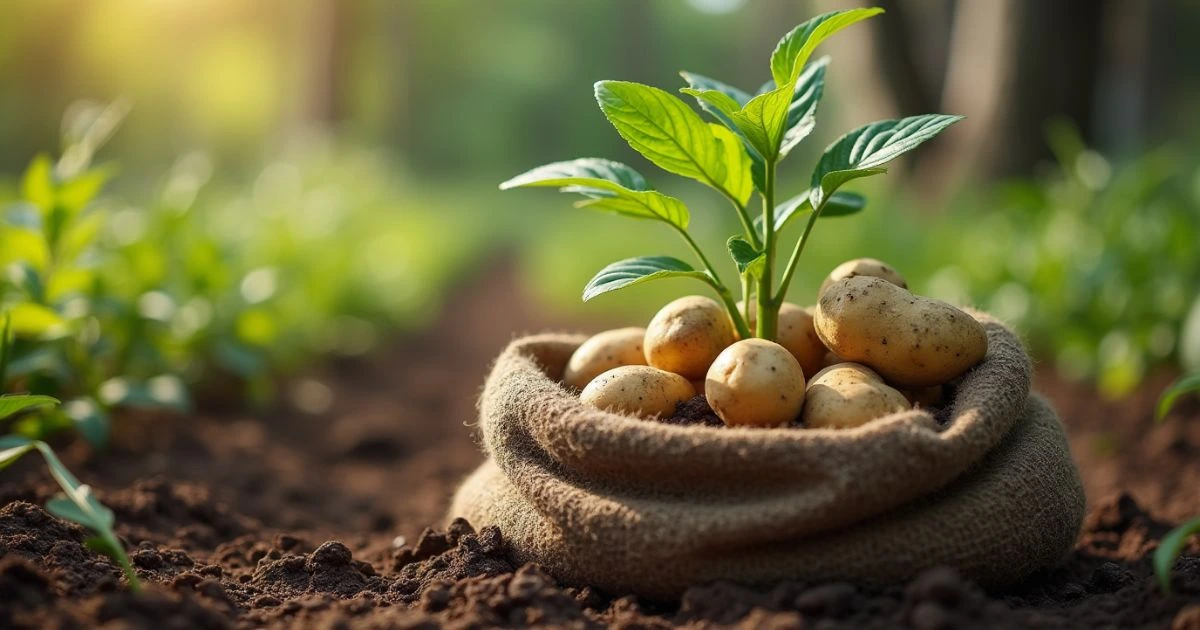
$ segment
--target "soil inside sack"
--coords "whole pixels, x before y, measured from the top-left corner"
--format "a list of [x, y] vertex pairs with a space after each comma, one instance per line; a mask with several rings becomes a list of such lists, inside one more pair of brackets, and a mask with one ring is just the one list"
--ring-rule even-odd
[[588, 407], [555, 381], [580, 338], [558, 335], [535, 336], [514, 342], [497, 360], [481, 400], [481, 431], [489, 459], [460, 489], [450, 513], [481, 525], [497, 525], [509, 537], [516, 559], [537, 562], [562, 579], [655, 598], [674, 598], [689, 587], [718, 580], [760, 585], [785, 580], [844, 580], [866, 585], [902, 582], [933, 566], [950, 566], [987, 587], [1005, 586], [1060, 562], [1076, 538], [1084, 514], [1084, 496], [1061, 423], [1044, 399], [1030, 393], [1031, 365], [1019, 341], [1006, 327], [985, 314], [977, 313], [989, 336], [988, 357], [960, 380], [942, 423], [924, 409], [897, 413], [852, 430], [734, 429], [645, 421]]

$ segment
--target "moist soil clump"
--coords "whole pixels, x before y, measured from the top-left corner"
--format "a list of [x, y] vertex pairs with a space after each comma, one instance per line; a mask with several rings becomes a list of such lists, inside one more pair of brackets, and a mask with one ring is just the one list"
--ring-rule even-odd
[[703, 395], [698, 395], [677, 405], [674, 415], [661, 421], [667, 424], [684, 425], [702, 425], [720, 427], [725, 427], [724, 423], [712, 409]]
[[[782, 583], [755, 588], [721, 582], [692, 588], [676, 601], [655, 602], [558, 581], [537, 566], [513, 563], [502, 530], [440, 521], [456, 484], [483, 459], [472, 432], [475, 399], [488, 367], [515, 330], [563, 327], [523, 298], [510, 266], [497, 265], [492, 272], [460, 288], [436, 328], [367, 358], [334, 360], [305, 376], [333, 389], [333, 405], [314, 414], [291, 406], [286, 396], [268, 413], [224, 411], [186, 417], [146, 414], [118, 418], [113, 449], [97, 455], [71, 442], [56, 444], [67, 464], [116, 512], [116, 528], [145, 587], [141, 594], [127, 593], [116, 565], [85, 547], [86, 531], [52, 517], [41, 506], [57, 492], [40, 460], [30, 457], [0, 474], [0, 628], [130, 627], [135, 628], [391, 628], [533, 626], [571, 627], [920, 628], [1200, 628], [1200, 544], [1193, 540], [1173, 569], [1171, 594], [1160, 592], [1148, 557], [1171, 526], [1200, 511], [1200, 406], [1188, 403], [1164, 426], [1152, 423], [1153, 401], [1172, 374], [1155, 375], [1132, 399], [1107, 403], [1088, 388], [1064, 383], [1046, 369], [1036, 379], [1063, 416], [1091, 501], [1082, 536], [1062, 565], [1005, 591], [987, 592], [946, 568], [927, 571], [908, 583], [868, 589], [850, 583]], [[701, 396], [683, 403], [668, 423], [720, 425]], [[599, 331], [606, 321], [581, 324]]]

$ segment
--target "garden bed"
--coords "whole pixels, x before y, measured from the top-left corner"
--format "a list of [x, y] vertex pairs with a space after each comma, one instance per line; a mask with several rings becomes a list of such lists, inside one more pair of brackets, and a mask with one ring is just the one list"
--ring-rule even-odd
[[1067, 424], [1090, 500], [1084, 534], [1064, 567], [1008, 592], [986, 593], [945, 570], [930, 571], [910, 583], [886, 589], [860, 589], [848, 584], [782, 584], [763, 592], [722, 584], [689, 590], [678, 603], [656, 604], [576, 585], [560, 585], [533, 566], [515, 567], [506, 559], [503, 533], [457, 523], [447, 531], [424, 531], [438, 524], [456, 483], [483, 459], [471, 433], [478, 390], [491, 360], [515, 332], [553, 326], [520, 296], [511, 273], [504, 267], [460, 290], [437, 327], [365, 360], [331, 363], [309, 376], [333, 388], [333, 407], [317, 416], [282, 407], [270, 412], [181, 417], [141, 415], [121, 419], [113, 450], [86, 460], [83, 448], [67, 448], [63, 457], [117, 514], [117, 528], [147, 586], [138, 597], [123, 591], [110, 561], [83, 548], [84, 531], [51, 518], [39, 507], [58, 489], [32, 457], [3, 475], [0, 501], [0, 627], [92, 626], [111, 621], [137, 627], [313, 626], [318, 627], [533, 624], [589, 626], [620, 623], [667, 627], [686, 624], [791, 627], [820, 620], [818, 627], [1170, 627], [1200, 627], [1200, 551], [1194, 543], [1176, 567], [1174, 595], [1159, 592], [1146, 555], [1170, 526], [1200, 509], [1200, 408], [1186, 404], [1166, 426], [1153, 426], [1153, 402], [1169, 375], [1152, 378], [1130, 401], [1108, 404], [1086, 388], [1061, 382], [1043, 365], [1036, 385], [1054, 401]]

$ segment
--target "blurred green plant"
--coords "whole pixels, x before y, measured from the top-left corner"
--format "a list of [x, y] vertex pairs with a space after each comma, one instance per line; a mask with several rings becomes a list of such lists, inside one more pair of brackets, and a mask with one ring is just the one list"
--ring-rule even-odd
[[1132, 391], [1153, 366], [1186, 364], [1186, 354], [1200, 352], [1200, 335], [1184, 330], [1190, 308], [1193, 320], [1200, 317], [1200, 300], [1193, 291], [1200, 283], [1200, 251], [1195, 242], [1200, 230], [1200, 169], [1167, 146], [1114, 168], [1105, 158], [1084, 146], [1073, 126], [1060, 122], [1049, 127], [1049, 141], [1059, 165], [1041, 180], [1010, 182], [965, 203], [976, 208], [957, 211], [930, 233], [944, 256], [943, 267], [928, 280], [928, 292], [944, 299], [975, 304], [1014, 324], [1027, 336], [1037, 355], [1052, 358], [1061, 373], [1075, 380], [1093, 380], [1105, 395], [1120, 397]]
[[[1154, 554], [1153, 561], [1155, 572], [1161, 588], [1165, 592], [1171, 592], [1170, 571], [1185, 547], [1189, 538], [1200, 533], [1200, 516], [1182, 524], [1164, 536]], [[1185, 394], [1200, 392], [1200, 371], [1181, 377], [1171, 384], [1161, 395], [1156, 412], [1157, 421], [1164, 420], [1178, 399]]]
[[[418, 325], [436, 313], [439, 293], [490, 237], [486, 225], [466, 220], [467, 209], [447, 208], [403, 190], [390, 164], [369, 151], [342, 152], [319, 142], [308, 143], [265, 168], [252, 182], [212, 182], [213, 164], [202, 154], [185, 154], [170, 169], [161, 188], [140, 205], [99, 194], [116, 170], [108, 165], [92, 166], [95, 151], [111, 133], [127, 107], [120, 103], [75, 111], [78, 119], [64, 123], [65, 149], [57, 161], [44, 154], [35, 158], [20, 180], [19, 199], [7, 206], [0, 218], [0, 308], [11, 320], [11, 358], [0, 378], [0, 387], [61, 397], [64, 405], [21, 415], [11, 429], [35, 441], [72, 426], [97, 448], [109, 442], [111, 414], [118, 408], [150, 408], [181, 412], [191, 409], [196, 396], [226, 405], [271, 400], [277, 375], [321, 354], [361, 355], [377, 343], [384, 331]], [[453, 241], [429, 237], [454, 230]]]
[[[817, 218], [857, 213], [866, 205], [863, 196], [837, 192], [846, 182], [887, 172], [883, 165], [929, 140], [962, 117], [936, 114], [870, 123], [843, 136], [828, 147], [813, 170], [808, 187], [790, 199], [776, 204], [777, 165], [816, 128], [815, 112], [823, 91], [827, 57], [808, 63], [816, 47], [837, 31], [884, 12], [876, 7], [824, 13], [797, 26], [780, 40], [769, 60], [772, 79], [753, 95], [715, 80], [684, 72], [688, 87], [682, 89], [721, 124], [705, 123], [691, 107], [666, 91], [636, 83], [603, 80], [595, 84], [595, 96], [605, 116], [630, 146], [663, 170], [695, 180], [712, 188], [731, 203], [743, 232], [728, 239], [727, 248], [739, 274], [744, 311], [739, 312], [730, 289], [689, 231], [690, 213], [683, 201], [654, 190], [642, 175], [624, 164], [603, 159], [585, 158], [543, 165], [502, 183], [501, 189], [520, 187], [552, 187], [586, 197], [575, 206], [665, 223], [681, 237], [701, 265], [697, 268], [673, 256], [644, 256], [622, 260], [603, 268], [585, 287], [582, 300], [656, 279], [687, 277], [707, 283], [723, 302], [740, 336], [775, 339], [778, 314]], [[807, 223], [781, 273], [776, 274], [775, 259], [780, 249], [778, 233], [791, 219], [807, 217]], [[756, 190], [762, 203], [761, 217], [752, 220], [749, 201]], [[747, 323], [757, 321], [757, 330], [752, 332]], [[756, 302], [757, 318], [751, 315]]]

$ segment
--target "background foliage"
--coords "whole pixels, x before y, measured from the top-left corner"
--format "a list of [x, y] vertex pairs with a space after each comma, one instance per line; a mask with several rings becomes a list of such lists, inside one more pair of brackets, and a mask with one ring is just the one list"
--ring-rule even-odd
[[[2, 382], [5, 391], [53, 394], [64, 403], [16, 416], [6, 426], [33, 439], [67, 426], [102, 445], [113, 410], [133, 406], [185, 409], [221, 398], [270, 400], [275, 375], [322, 356], [368, 352], [386, 338], [429, 323], [458, 276], [488, 271], [495, 251], [514, 253], [526, 293], [561, 316], [583, 313], [578, 290], [606, 262], [648, 251], [687, 255], [653, 226], [637, 231], [611, 217], [575, 212], [553, 196], [500, 194], [494, 183], [541, 163], [587, 154], [626, 161], [692, 208], [692, 230], [706, 251], [720, 252], [737, 226], [718, 194], [665, 176], [626, 146], [604, 121], [589, 88], [598, 79], [622, 78], [656, 85], [678, 85], [681, 68], [753, 88], [770, 77], [762, 65], [785, 26], [833, 7], [789, 0], [499, 0], [338, 1], [48, 0], [0, 6], [0, 200], [0, 303], [11, 317], [12, 355]], [[1200, 367], [1200, 142], [1192, 115], [1200, 100], [1199, 40], [1178, 36], [1200, 25], [1200, 7], [1182, 0], [1148, 3], [931, 0], [881, 3], [889, 12], [821, 48], [834, 59], [821, 108], [822, 128], [788, 162], [809, 165], [837, 132], [872, 120], [932, 111], [964, 113], [967, 119], [881, 180], [853, 184], [871, 200], [863, 214], [830, 219], [807, 248], [790, 295], [797, 303], [811, 304], [819, 281], [837, 262], [862, 255], [883, 258], [905, 271], [917, 291], [993, 310], [1022, 330], [1045, 365], [1116, 396], [1130, 392], [1150, 371]], [[617, 322], [644, 321], [658, 304], [695, 288], [674, 281], [597, 299], [585, 311]], [[807, 170], [783, 166], [778, 198], [788, 198], [807, 186]], [[782, 238], [795, 240], [802, 226], [790, 225]]]

